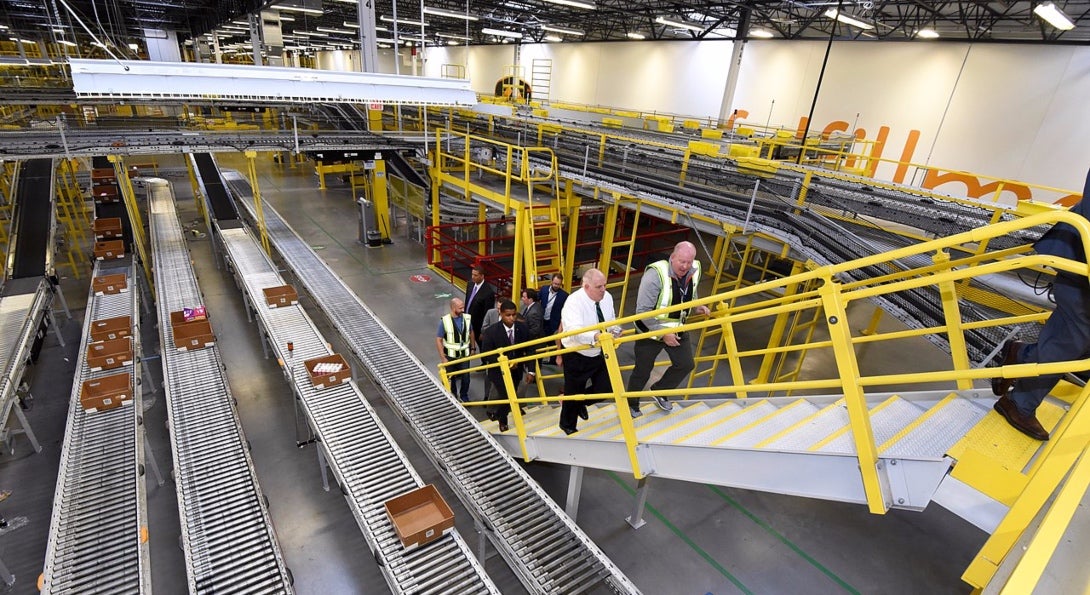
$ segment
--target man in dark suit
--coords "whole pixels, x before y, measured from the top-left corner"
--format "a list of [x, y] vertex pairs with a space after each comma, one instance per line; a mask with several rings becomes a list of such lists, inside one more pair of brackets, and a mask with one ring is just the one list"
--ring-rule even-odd
[[521, 291], [521, 300], [522, 308], [519, 314], [519, 319], [527, 324], [529, 331], [530, 339], [537, 339], [545, 336], [543, 313], [543, 309], [541, 305], [538, 301], [538, 291], [531, 288], [523, 288]]
[[476, 265], [472, 268], [470, 281], [467, 285], [465, 304], [465, 311], [470, 315], [472, 328], [479, 346], [481, 344], [482, 326], [486, 312], [494, 306], [495, 298], [495, 290], [490, 284], [486, 282], [483, 270], [480, 265]]
[[[500, 321], [484, 330], [481, 342], [482, 353], [505, 347], [516, 346], [515, 348], [505, 352], [506, 356], [511, 359], [523, 357], [527, 349], [517, 347], [521, 343], [530, 339], [529, 330], [525, 323], [516, 320], [517, 312], [515, 304], [509, 300], [504, 300], [499, 307]], [[507, 399], [509, 396], [502, 372], [499, 367], [487, 369], [488, 381], [493, 385], [497, 399]], [[511, 408], [509, 402], [496, 406], [488, 412], [489, 418], [499, 423], [500, 432], [508, 430], [507, 417]], [[514, 389], [517, 390], [523, 376], [523, 364], [512, 365], [510, 370]], [[493, 355], [484, 359], [485, 364], [495, 363], [497, 357]]]
[[[544, 336], [550, 336], [556, 333], [561, 321], [561, 313], [569, 294], [564, 290], [563, 277], [560, 273], [553, 273], [550, 284], [542, 287], [539, 292], [538, 301], [542, 308], [544, 327]], [[554, 363], [553, 358], [545, 358], [544, 363]]]

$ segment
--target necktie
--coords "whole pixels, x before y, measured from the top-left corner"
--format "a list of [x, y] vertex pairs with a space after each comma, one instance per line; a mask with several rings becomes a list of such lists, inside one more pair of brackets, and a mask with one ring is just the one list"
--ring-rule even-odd
[[597, 317], [599, 323], [606, 322], [599, 302], [595, 302], [596, 313]]
[[478, 285], [474, 285], [471, 292], [470, 291], [469, 296], [467, 299], [466, 307], [468, 307], [472, 302], [477, 292]]
[[551, 319], [551, 314], [556, 294], [554, 291], [550, 290], [549, 297], [548, 295], [544, 316], [545, 319]]
[[514, 337], [513, 328], [509, 328], [508, 330], [507, 328], [507, 333], [509, 341], [509, 345], [514, 343]]

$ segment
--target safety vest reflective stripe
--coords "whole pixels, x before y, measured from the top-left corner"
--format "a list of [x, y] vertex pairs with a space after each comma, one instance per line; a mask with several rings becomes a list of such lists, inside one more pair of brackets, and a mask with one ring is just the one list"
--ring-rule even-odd
[[460, 341], [457, 335], [453, 320], [451, 314], [446, 314], [442, 319], [445, 334], [444, 345], [448, 357], [463, 357], [469, 355], [470, 339], [469, 335], [470, 328], [471, 315], [467, 314], [462, 314], [462, 323], [463, 335]]
[[[657, 303], [656, 310], [671, 306], [673, 293], [669, 265], [669, 261], [655, 261], [648, 268], [658, 272], [660, 283], [660, 292]], [[690, 283], [691, 295], [686, 301], [691, 301], [697, 299], [697, 289], [701, 272], [700, 261], [693, 260]], [[687, 312], [682, 310], [679, 318], [672, 318], [667, 314], [661, 314], [655, 317], [663, 327], [675, 327], [684, 324]], [[661, 336], [655, 338], [661, 339]]]

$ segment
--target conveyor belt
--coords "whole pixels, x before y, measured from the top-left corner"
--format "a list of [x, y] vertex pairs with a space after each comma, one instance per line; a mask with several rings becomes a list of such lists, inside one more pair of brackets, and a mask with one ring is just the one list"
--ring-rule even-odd
[[20, 162], [15, 177], [11, 237], [6, 271], [11, 279], [34, 278], [52, 274], [53, 194], [53, 159], [33, 159]]
[[[151, 592], [151, 577], [148, 556], [146, 499], [142, 464], [141, 393], [138, 380], [132, 386], [132, 403], [111, 410], [88, 413], [79, 405], [82, 381], [125, 372], [139, 380], [139, 315], [133, 265], [129, 258], [95, 264], [94, 275], [126, 273], [131, 291], [99, 297], [89, 292], [83, 334], [72, 388], [69, 416], [62, 449], [46, 554], [42, 593], [103, 594]], [[91, 372], [85, 358], [91, 321], [127, 315], [133, 318], [134, 365], [117, 369]]]
[[212, 155], [207, 153], [194, 153], [191, 157], [196, 168], [196, 174], [206, 200], [211, 208], [212, 216], [224, 227], [229, 220], [238, 220], [239, 216], [235, 205], [231, 197], [227, 192], [219, 173], [218, 167]]
[[[389, 434], [353, 381], [320, 390], [312, 386], [302, 361], [331, 354], [327, 344], [303, 309], [298, 305], [271, 309], [265, 306], [262, 289], [284, 284], [275, 267], [261, 251], [258, 243], [244, 227], [218, 230], [224, 244], [225, 260], [242, 288], [247, 304], [257, 315], [263, 337], [285, 363], [286, 373], [313, 429], [322, 454], [328, 462], [367, 541], [392, 590], [396, 593], [428, 594], [465, 593], [499, 593], [456, 530], [424, 547], [405, 551], [384, 510], [384, 501], [422, 486], [423, 482]], [[295, 347], [290, 358], [285, 346], [290, 340]]]
[[293, 592], [278, 542], [260, 490], [217, 347], [181, 352], [174, 348], [170, 312], [202, 304], [202, 297], [190, 260], [190, 254], [176, 213], [171, 186], [164, 180], [147, 181], [149, 218], [157, 292], [161, 351], [183, 547], [190, 593], [275, 594]]
[[[372, 375], [404, 417], [454, 489], [473, 513], [495, 531], [497, 547], [532, 593], [574, 593], [604, 591], [637, 593], [637, 588], [525, 472], [438, 383], [423, 365], [372, 313], [285, 222], [272, 207], [266, 204], [263, 209], [270, 240]], [[234, 172], [224, 172], [224, 178], [241, 204], [252, 212], [252, 197], [247, 184]]]
[[53, 300], [53, 290], [48, 281], [43, 278], [39, 281], [36, 291], [12, 295], [0, 296], [0, 371], [4, 372], [0, 380], [0, 428], [5, 426], [15, 404], [18, 386], [31, 351], [31, 347]]

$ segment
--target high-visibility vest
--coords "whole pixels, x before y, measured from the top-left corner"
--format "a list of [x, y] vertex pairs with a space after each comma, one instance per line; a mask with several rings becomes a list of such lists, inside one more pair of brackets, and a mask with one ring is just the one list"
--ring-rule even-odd
[[447, 356], [451, 358], [461, 358], [469, 355], [470, 343], [471, 315], [467, 314], [462, 314], [462, 336], [459, 337], [451, 315], [447, 314], [441, 318], [445, 333], [444, 346]]
[[[657, 301], [656, 310], [672, 306], [673, 290], [673, 283], [671, 278], [669, 261], [663, 260], [652, 263], [648, 268], [655, 271], [659, 276], [660, 284], [660, 293]], [[663, 327], [676, 327], [684, 324], [687, 314], [687, 310], [682, 310], [677, 318], [673, 318], [668, 314], [661, 314], [655, 317]], [[694, 260], [691, 271], [690, 287], [691, 293], [685, 301], [691, 301], [697, 298], [697, 289], [701, 272], [700, 262]], [[661, 335], [654, 338], [661, 340]]]

